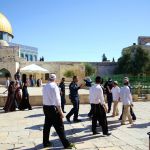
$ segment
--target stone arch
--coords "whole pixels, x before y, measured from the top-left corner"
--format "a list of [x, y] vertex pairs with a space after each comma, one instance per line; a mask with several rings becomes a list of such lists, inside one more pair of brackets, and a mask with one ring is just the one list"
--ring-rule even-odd
[[11, 79], [11, 74], [7, 69], [3, 68], [1, 69], [0, 70], [0, 84], [5, 85], [6, 79], [6, 78], [10, 77]]
[[3, 68], [0, 70], [0, 78], [12, 77], [11, 76], [11, 74], [7, 69]]

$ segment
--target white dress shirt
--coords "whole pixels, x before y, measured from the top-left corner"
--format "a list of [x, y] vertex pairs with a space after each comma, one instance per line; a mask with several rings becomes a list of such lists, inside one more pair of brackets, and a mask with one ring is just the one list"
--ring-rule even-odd
[[92, 86], [89, 91], [89, 95], [90, 103], [93, 104], [100, 104], [98, 103], [103, 104], [105, 103], [104, 98], [102, 87], [101, 88], [100, 84], [96, 84]]
[[113, 87], [111, 91], [112, 92], [113, 100], [114, 101], [118, 101], [120, 96], [120, 89], [117, 85], [116, 87]]
[[57, 106], [61, 106], [61, 102], [60, 91], [56, 83], [54, 82], [48, 82], [43, 88], [43, 105], [46, 105], [51, 106], [52, 105]]
[[123, 105], [131, 105], [132, 103], [132, 96], [130, 90], [131, 89], [127, 86], [125, 86], [121, 88], [120, 91], [120, 96], [121, 100], [123, 103]]

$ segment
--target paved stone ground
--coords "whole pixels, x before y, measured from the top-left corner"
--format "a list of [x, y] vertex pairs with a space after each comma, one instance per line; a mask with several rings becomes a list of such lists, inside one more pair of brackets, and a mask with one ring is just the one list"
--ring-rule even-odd
[[[108, 116], [109, 129], [112, 135], [108, 137], [104, 137], [102, 134], [93, 136], [91, 130], [91, 120], [87, 117], [87, 113], [91, 107], [88, 105], [80, 105], [80, 114], [79, 118], [83, 120], [81, 123], [70, 123], [72, 124], [67, 123], [65, 117], [64, 120], [65, 128], [67, 136], [71, 141], [75, 143], [76, 149], [89, 150], [148, 150], [149, 141], [147, 133], [150, 131], [150, 102], [135, 102], [134, 105], [134, 110], [137, 116], [137, 121], [132, 125], [126, 124], [128, 125], [121, 126], [118, 117], [112, 118], [110, 113]], [[42, 149], [42, 133], [44, 118], [42, 110], [42, 107], [34, 107], [32, 111], [25, 110], [27, 111], [19, 111], [8, 113], [3, 113], [2, 107], [0, 110], [0, 150], [20, 150], [22, 149], [27, 150], [38, 149]], [[59, 140], [54, 128], [51, 129], [51, 134], [50, 138], [54, 146], [49, 149], [54, 150], [63, 149], [61, 142]], [[66, 109], [67, 113], [70, 110], [71, 106], [67, 105]], [[100, 127], [98, 127], [98, 131], [102, 131]], [[118, 108], [121, 110], [121, 103]]]

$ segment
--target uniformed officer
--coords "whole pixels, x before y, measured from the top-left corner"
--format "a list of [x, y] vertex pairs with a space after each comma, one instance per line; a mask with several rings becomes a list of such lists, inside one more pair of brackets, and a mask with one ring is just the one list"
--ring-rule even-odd
[[49, 80], [49, 82], [44, 86], [43, 91], [43, 107], [45, 118], [45, 120], [43, 132], [43, 145], [44, 147], [48, 147], [52, 145], [49, 141], [49, 137], [50, 131], [51, 126], [54, 126], [55, 129], [64, 147], [64, 148], [68, 148], [70, 149], [75, 146], [67, 140], [66, 137], [64, 130], [64, 126], [62, 118], [64, 117], [61, 107], [61, 103], [60, 92], [58, 87], [56, 83], [55, 84], [56, 76], [55, 74], [51, 74]]
[[64, 109], [65, 103], [66, 103], [65, 94], [65, 85], [64, 81], [65, 83], [65, 78], [62, 78], [62, 79], [59, 85], [61, 97], [61, 106], [63, 113], [66, 113]]
[[82, 85], [82, 83], [79, 87], [77, 83], [78, 83], [78, 79], [77, 76], [74, 76], [73, 79], [74, 80], [70, 83], [69, 88], [70, 92], [69, 97], [73, 105], [73, 107], [70, 111], [66, 116], [67, 121], [70, 122], [71, 122], [70, 119], [70, 118], [74, 113], [74, 117], [73, 121], [76, 122], [82, 122], [80, 121], [82, 120], [78, 119], [79, 105], [79, 96], [78, 91], [81, 87]]

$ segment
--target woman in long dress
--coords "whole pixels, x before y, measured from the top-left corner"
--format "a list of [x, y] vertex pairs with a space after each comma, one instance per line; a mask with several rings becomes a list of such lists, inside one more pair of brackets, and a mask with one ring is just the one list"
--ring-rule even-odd
[[15, 111], [16, 110], [15, 95], [15, 82], [13, 81], [11, 81], [9, 86], [8, 89], [8, 93], [7, 100], [3, 109], [5, 110], [5, 112]]
[[19, 108], [21, 110], [27, 109], [32, 110], [32, 108], [29, 102], [29, 96], [27, 86], [28, 84], [29, 83], [25, 82], [22, 89], [22, 98]]
[[21, 93], [20, 88], [21, 88], [19, 83], [20, 82], [16, 81], [15, 88], [16, 88], [15, 93], [15, 97], [17, 105], [17, 107], [19, 107], [21, 100]]

